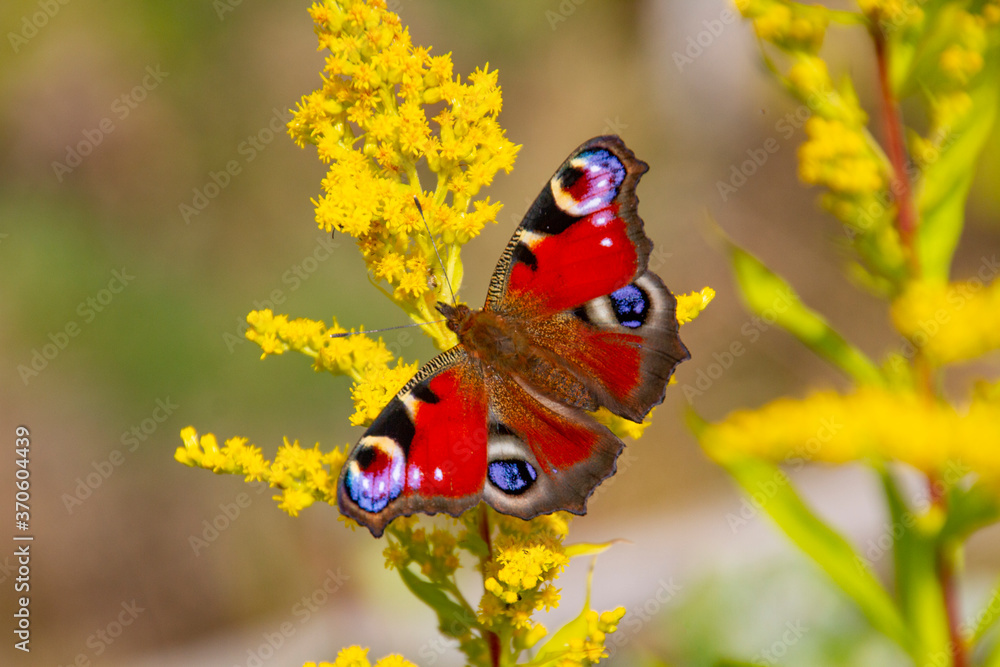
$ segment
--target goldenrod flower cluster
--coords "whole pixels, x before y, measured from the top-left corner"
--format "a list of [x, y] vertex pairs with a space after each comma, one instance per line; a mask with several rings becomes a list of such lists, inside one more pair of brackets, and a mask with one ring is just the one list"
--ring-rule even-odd
[[401, 656], [395, 654], [387, 656], [377, 661], [374, 665], [366, 658], [370, 649], [357, 646], [351, 646], [342, 649], [333, 663], [327, 662], [306, 662], [302, 667], [418, 667], [413, 663], [406, 660]]
[[821, 390], [803, 399], [780, 398], [757, 409], [735, 411], [719, 422], [706, 427], [700, 438], [707, 452], [721, 462], [748, 455], [776, 462], [797, 465], [808, 462], [838, 464], [856, 461], [900, 461], [933, 476], [951, 468], [974, 473], [986, 479], [1000, 481], [1000, 448], [985, 443], [1000, 443], [1000, 401], [975, 398], [968, 407], [960, 411], [946, 403], [922, 397], [911, 391], [895, 391], [873, 387], [862, 387], [849, 394]]
[[518, 631], [526, 634], [534, 627], [530, 617], [537, 610], [558, 607], [559, 591], [551, 583], [569, 562], [563, 542], [568, 532], [568, 518], [562, 514], [552, 514], [527, 523], [507, 517], [500, 518], [496, 523], [496, 536], [493, 541], [494, 556], [484, 573], [486, 591], [480, 604], [478, 618], [485, 627], [502, 627], [509, 624]]
[[804, 51], [814, 53], [821, 48], [829, 20], [828, 13], [821, 8], [812, 7], [799, 3], [780, 0], [736, 0], [735, 4], [745, 17], [752, 20], [754, 29], [760, 39], [773, 43], [783, 49], [791, 51]]
[[[433, 242], [439, 246], [448, 280], [457, 291], [463, 272], [458, 250], [494, 219], [501, 206], [474, 198], [499, 170], [510, 171], [519, 148], [507, 139], [496, 120], [502, 105], [496, 70], [476, 70], [464, 84], [454, 74], [450, 55], [432, 56], [427, 48], [415, 47], [397, 15], [387, 10], [384, 1], [328, 0], [311, 7], [321, 50], [328, 50], [322, 88], [303, 97], [288, 128], [298, 145], [313, 144], [329, 170], [323, 181], [323, 194], [316, 203], [316, 219], [322, 229], [343, 232], [355, 238], [371, 274], [391, 287], [390, 297], [420, 323], [438, 319], [433, 310], [447, 282], [438, 278]], [[449, 332], [439, 325], [428, 329], [442, 349], [454, 344]], [[430, 189], [425, 189], [417, 172], [421, 164], [437, 177]], [[426, 230], [414, 198], [418, 198], [431, 234]]]
[[616, 631], [619, 623], [626, 612], [625, 607], [619, 607], [614, 610], [599, 613], [595, 610], [589, 609], [583, 613], [587, 628], [584, 637], [574, 637], [567, 642], [568, 654], [554, 663], [559, 667], [578, 667], [585, 665], [595, 664], [602, 658], [608, 655], [605, 645], [607, 635]]
[[263, 359], [270, 354], [281, 354], [289, 350], [300, 352], [314, 359], [313, 368], [317, 371], [327, 371], [337, 375], [347, 375], [355, 381], [351, 390], [356, 412], [350, 417], [351, 425], [363, 425], [371, 423], [381, 410], [417, 370], [417, 363], [406, 364], [399, 358], [392, 367], [393, 355], [381, 339], [377, 341], [359, 333], [345, 336], [330, 337], [347, 332], [335, 322], [328, 329], [324, 323], [304, 318], [290, 320], [284, 315], [275, 316], [270, 310], [251, 311], [248, 317], [249, 328], [245, 337], [261, 346]]
[[904, 38], [908, 38], [918, 29], [922, 26], [925, 16], [922, 6], [922, 0], [856, 0], [859, 8], [872, 24], [887, 34], [897, 34]]
[[291, 443], [286, 440], [278, 450], [273, 462], [266, 461], [259, 447], [248, 444], [247, 438], [237, 437], [228, 439], [221, 448], [212, 433], [199, 437], [194, 427], [183, 428], [181, 434], [183, 445], [176, 450], [174, 459], [188, 466], [205, 468], [213, 472], [243, 475], [247, 482], [264, 482], [281, 491], [280, 495], [275, 496], [280, 508], [293, 516], [316, 501], [335, 504], [337, 478], [346, 458], [346, 448], [326, 452], [320, 451], [318, 444], [311, 449], [302, 449], [297, 442]]
[[840, 220], [876, 282], [880, 279], [897, 277], [903, 272], [904, 256], [893, 224], [895, 211], [888, 189], [891, 167], [867, 129], [868, 118], [848, 80], [836, 87], [825, 62], [818, 54], [831, 14], [826, 8], [781, 0], [747, 0], [737, 4], [745, 17], [750, 18], [760, 39], [775, 46], [789, 63], [782, 74], [778, 63], [768, 58], [768, 63], [788, 90], [808, 108], [811, 114], [805, 125], [807, 139], [799, 148], [799, 175], [802, 182], [825, 188], [820, 200], [822, 205]]
[[891, 313], [894, 325], [935, 366], [971, 360], [1000, 348], [1000, 282], [995, 281], [987, 285], [978, 279], [949, 283], [922, 281], [912, 283], [892, 305]]

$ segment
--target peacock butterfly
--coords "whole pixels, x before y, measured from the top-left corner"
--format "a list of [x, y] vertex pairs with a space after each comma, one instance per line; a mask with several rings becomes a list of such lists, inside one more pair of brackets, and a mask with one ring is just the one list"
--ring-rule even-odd
[[647, 168], [617, 136], [601, 136], [584, 143], [562, 164], [534, 202], [504, 250], [491, 279], [484, 307], [480, 310], [441, 302], [437, 307], [460, 342], [425, 365], [386, 406], [351, 451], [338, 479], [338, 504], [342, 512], [365, 526], [378, 538], [393, 518], [418, 512], [459, 514], [482, 500], [500, 512], [526, 519], [560, 510], [584, 515], [588, 498], [599, 483], [614, 473], [623, 442], [589, 414], [601, 407], [637, 423], [664, 399], [666, 386], [676, 365], [690, 356], [679, 338], [675, 296], [647, 266], [652, 244], [637, 213], [636, 185]]

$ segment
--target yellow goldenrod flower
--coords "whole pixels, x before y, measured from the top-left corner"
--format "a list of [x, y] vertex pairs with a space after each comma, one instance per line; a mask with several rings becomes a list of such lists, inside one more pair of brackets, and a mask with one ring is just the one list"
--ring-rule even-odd
[[286, 442], [279, 448], [273, 463], [265, 460], [259, 448], [247, 444], [246, 438], [231, 438], [220, 448], [214, 435], [209, 434], [199, 437], [193, 427], [185, 427], [181, 433], [183, 444], [175, 453], [175, 459], [186, 465], [204, 468], [217, 473], [241, 474], [248, 481], [262, 481], [283, 492], [274, 498], [279, 501], [279, 507], [293, 516], [317, 500], [331, 504], [336, 503], [336, 482], [346, 457], [347, 447], [323, 453], [317, 444], [313, 449], [304, 450], [296, 443]]
[[329, 329], [323, 323], [303, 318], [290, 320], [284, 315], [274, 316], [270, 310], [252, 311], [248, 316], [249, 328], [245, 336], [262, 347], [262, 359], [270, 354], [281, 354], [287, 350], [297, 351], [313, 358], [315, 371], [328, 371], [336, 375], [348, 375], [356, 381], [351, 390], [356, 412], [351, 417], [352, 425], [369, 424], [388, 402], [417, 371], [417, 363], [407, 364], [398, 359], [394, 367], [388, 365], [393, 357], [380, 338], [377, 342], [362, 334], [332, 338], [331, 334], [346, 333], [336, 322]]
[[676, 314], [678, 323], [682, 325], [692, 321], [700, 314], [715, 297], [715, 290], [709, 287], [705, 287], [701, 291], [677, 296], [677, 305]]
[[[428, 49], [415, 47], [397, 15], [387, 10], [384, 1], [326, 0], [311, 7], [321, 49], [329, 50], [322, 89], [303, 97], [287, 128], [298, 145], [313, 144], [329, 169], [323, 181], [323, 195], [315, 202], [317, 223], [327, 231], [336, 229], [355, 238], [372, 274], [392, 287], [387, 294], [417, 322], [426, 323], [438, 319], [433, 311], [446, 281], [428, 280], [438, 270], [430, 238], [419, 237], [424, 228], [414, 197], [418, 198], [434, 241], [449, 259], [444, 271], [456, 291], [463, 275], [456, 248], [476, 236], [486, 223], [494, 222], [500, 204], [472, 200], [483, 186], [489, 185], [498, 170], [511, 170], [518, 148], [506, 138], [496, 119], [503, 105], [496, 70], [476, 69], [464, 84], [454, 76], [450, 55], [431, 56]], [[439, 324], [424, 327], [442, 349], [455, 344], [451, 333]], [[430, 191], [420, 183], [417, 166], [422, 160], [437, 179]], [[445, 103], [433, 119], [438, 131], [433, 131], [426, 107]]]
[[787, 2], [783, 0], [742, 0], [736, 3], [737, 8], [745, 17], [753, 20], [753, 26], [760, 39], [774, 43], [785, 49], [815, 52], [821, 47], [829, 19], [827, 13], [799, 3]]
[[[324, 662], [306, 662], [302, 667], [372, 667], [367, 655], [370, 649], [357, 646], [351, 646], [340, 650], [334, 663]], [[408, 661], [398, 654], [391, 654], [377, 661], [374, 667], [417, 667], [414, 663]]]
[[911, 283], [905, 292], [893, 303], [891, 314], [897, 330], [909, 339], [933, 364], [940, 365], [970, 360], [1000, 348], [1000, 280], [986, 285], [979, 279], [966, 281], [942, 284], [924, 281]]
[[753, 456], [780, 463], [822, 462], [835, 464], [871, 460], [893, 460], [906, 463], [930, 475], [956, 466], [990, 479], [1000, 479], [1000, 451], [983, 443], [1000, 443], [1000, 402], [975, 401], [962, 413], [947, 404], [920, 397], [909, 391], [894, 391], [873, 387], [862, 387], [849, 394], [821, 390], [803, 399], [780, 398], [756, 410], [738, 410], [717, 423], [707, 426], [701, 437], [702, 444], [712, 457], [724, 462], [734, 457]]

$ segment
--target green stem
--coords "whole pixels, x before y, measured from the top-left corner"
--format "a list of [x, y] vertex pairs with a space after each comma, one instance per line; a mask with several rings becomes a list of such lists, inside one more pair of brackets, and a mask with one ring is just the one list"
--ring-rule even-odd
[[[482, 559], [481, 564], [482, 574], [485, 588], [485, 582], [489, 576], [487, 566], [493, 559], [488, 510], [486, 505], [481, 503], [479, 507], [479, 526], [480, 536], [486, 544], [487, 555]], [[489, 630], [484, 630], [484, 637], [488, 645], [490, 657], [490, 663], [492, 667], [500, 667], [501, 646], [499, 636], [495, 633]]]

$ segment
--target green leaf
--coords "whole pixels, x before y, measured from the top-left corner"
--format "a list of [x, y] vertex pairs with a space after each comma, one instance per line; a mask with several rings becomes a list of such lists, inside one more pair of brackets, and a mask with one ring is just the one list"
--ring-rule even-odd
[[891, 525], [886, 527], [888, 534], [883, 533], [880, 537], [891, 539], [895, 569], [896, 588], [903, 614], [914, 636], [916, 664], [934, 664], [936, 656], [948, 656], [950, 643], [948, 620], [943, 602], [944, 598], [938, 575], [938, 534], [929, 535], [921, 529], [921, 518], [905, 503], [891, 475], [883, 469], [881, 477], [890, 513]]
[[782, 470], [771, 463], [751, 458], [724, 460], [723, 465], [747, 493], [760, 495], [763, 489], [767, 498], [762, 507], [794, 543], [828, 574], [834, 582], [858, 607], [876, 629], [913, 656], [914, 641], [892, 599], [861, 557], [844, 538], [815, 515], [801, 499]]
[[995, 124], [1000, 90], [1000, 53], [994, 48], [979, 78], [979, 84], [969, 91], [972, 104], [964, 123], [953, 129], [939, 157], [924, 167], [918, 189], [917, 202], [921, 217], [917, 240], [920, 264], [925, 277], [942, 282], [948, 279], [952, 258], [963, 228], [966, 199], [976, 170], [978, 158]]
[[578, 543], [566, 546], [564, 552], [567, 557], [572, 558], [585, 555], [595, 555], [604, 551], [617, 543], [627, 542], [626, 540], [616, 539], [603, 543]]
[[[998, 583], [992, 594], [983, 606], [982, 610], [977, 617], [977, 624], [972, 634], [970, 642], [974, 647], [989, 631], [993, 627], [997, 625], [1000, 620], [1000, 583]], [[1000, 666], [1000, 634], [995, 638], [996, 644], [994, 647], [996, 664]], [[986, 661], [983, 665], [993, 664]]]
[[748, 308], [766, 323], [773, 323], [788, 331], [812, 350], [858, 382], [865, 384], [882, 384], [882, 377], [877, 367], [865, 354], [845, 340], [823, 317], [803, 304], [794, 289], [782, 278], [769, 269], [758, 259], [738, 246], [729, 239], [725, 238], [736, 280], [742, 296]]
[[981, 664], [982, 667], [1000, 667], [1000, 637], [995, 637], [994, 644], [988, 656]]
[[943, 540], [962, 542], [977, 530], [997, 522], [1000, 517], [1000, 500], [997, 496], [995, 488], [978, 481], [966, 490], [957, 486], [950, 489], [948, 500], [948, 514], [941, 535]]
[[569, 652], [568, 643], [574, 639], [586, 639], [589, 625], [586, 617], [590, 607], [591, 592], [594, 567], [596, 563], [596, 557], [591, 562], [588, 572], [586, 584], [586, 593], [582, 611], [579, 615], [567, 623], [550, 637], [540, 648], [534, 659], [524, 667], [541, 667], [567, 656]]
[[407, 568], [402, 568], [398, 570], [405, 585], [415, 596], [434, 610], [438, 618], [440, 631], [447, 636], [460, 638], [471, 628], [478, 627], [478, 623], [473, 612], [451, 598], [440, 585], [425, 580]]

